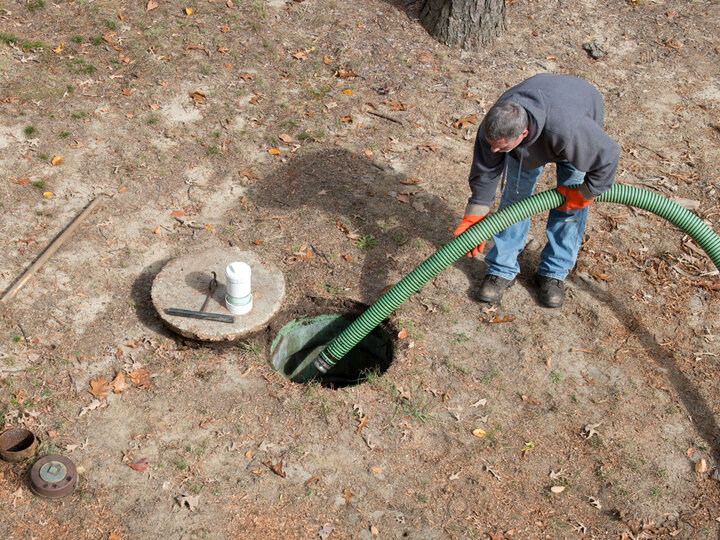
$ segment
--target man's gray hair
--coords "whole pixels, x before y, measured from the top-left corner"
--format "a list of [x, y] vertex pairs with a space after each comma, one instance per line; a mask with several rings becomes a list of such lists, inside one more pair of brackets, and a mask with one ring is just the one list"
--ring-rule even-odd
[[493, 105], [484, 118], [484, 131], [486, 139], [490, 141], [497, 141], [501, 139], [510, 140], [514, 140], [521, 136], [524, 129], [528, 127], [528, 118], [525, 109], [521, 106], [511, 101], [502, 101]]

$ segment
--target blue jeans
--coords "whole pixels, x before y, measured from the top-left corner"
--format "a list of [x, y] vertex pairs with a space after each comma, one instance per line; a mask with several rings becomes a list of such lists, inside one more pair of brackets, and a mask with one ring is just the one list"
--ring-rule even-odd
[[[538, 274], [563, 281], [575, 264], [585, 228], [589, 207], [579, 210], [561, 212], [554, 209], [549, 211], [546, 229], [547, 243], [542, 251]], [[525, 246], [527, 236], [530, 226], [530, 219], [526, 219], [503, 230], [493, 237], [494, 245], [484, 258], [489, 267], [487, 273], [510, 279], [514, 278], [520, 270], [517, 258]], [[530, 170], [521, 169], [518, 161], [508, 155], [506, 161], [506, 184], [501, 198], [500, 209], [513, 203], [531, 196], [544, 167]], [[577, 170], [568, 161], [557, 163], [557, 185], [582, 184], [586, 173]]]

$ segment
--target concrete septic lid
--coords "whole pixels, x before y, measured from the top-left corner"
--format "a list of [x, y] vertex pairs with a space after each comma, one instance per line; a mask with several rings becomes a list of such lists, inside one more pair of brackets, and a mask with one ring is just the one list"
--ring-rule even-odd
[[[260, 329], [274, 316], [281, 306], [285, 293], [284, 275], [271, 263], [261, 262], [255, 254], [235, 248], [215, 248], [204, 252], [192, 253], [171, 260], [154, 279], [151, 293], [153, 304], [164, 323], [174, 331], [188, 338], [207, 341], [230, 341], [239, 339]], [[214, 271], [218, 282], [204, 312], [228, 315], [232, 315], [225, 305], [226, 285], [225, 268], [229, 263], [243, 261], [251, 267], [251, 286], [253, 306], [249, 313], [235, 316], [235, 323], [220, 322], [170, 315], [164, 311], [170, 307], [194, 311], [200, 311], [209, 289]]]

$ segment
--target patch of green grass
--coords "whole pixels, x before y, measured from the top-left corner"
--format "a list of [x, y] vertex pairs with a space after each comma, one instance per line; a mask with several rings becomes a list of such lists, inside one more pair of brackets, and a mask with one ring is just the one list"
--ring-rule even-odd
[[328, 292], [331, 294], [338, 296], [343, 296], [347, 295], [347, 291], [346, 291], [341, 287], [335, 284], [330, 283], [332, 284], [326, 284], [322, 287]]
[[70, 38], [70, 41], [74, 43], [79, 44], [83, 43], [84, 39], [85, 38], [81, 35], [75, 35]]
[[69, 137], [71, 133], [68, 131], [64, 131], [59, 134], [60, 139], [61, 138], [65, 138]]
[[25, 127], [24, 130], [25, 135], [29, 137], [30, 136], [34, 133], [35, 133], [35, 129], [34, 126], [30, 125], [29, 125]]
[[102, 44], [104, 40], [103, 39], [101, 36], [97, 36], [92, 39], [92, 44], [96, 46], [98, 46]]
[[188, 465], [186, 460], [184, 456], [178, 456], [175, 461], [175, 465], [177, 469], [183, 471], [187, 469]]
[[36, 156], [39, 160], [43, 161], [47, 161], [49, 158], [50, 157], [46, 154], [42, 153], [38, 153]]
[[38, 50], [44, 48], [44, 43], [40, 41], [30, 41], [19, 38], [10, 33], [0, 32], [0, 41], [10, 45], [18, 46], [25, 50]]
[[564, 377], [563, 373], [556, 370], [553, 370], [550, 375], [551, 382], [555, 384], [561, 383]]
[[157, 115], [151, 115], [147, 122], [148, 125], [152, 125], [157, 123], [160, 121], [160, 117]]
[[356, 247], [369, 251], [370, 250], [377, 246], [377, 241], [370, 236], [363, 236], [355, 242]]
[[75, 74], [91, 74], [96, 71], [96, 67], [88, 62], [81, 58], [76, 58], [71, 60], [68, 64], [69, 69]]
[[32, 186], [40, 190], [45, 190], [46, 185], [45, 182], [46, 181], [41, 180], [39, 181], [32, 182]]
[[219, 151], [218, 147], [210, 145], [206, 149], [206, 155], [210, 156], [215, 155], [216, 155], [220, 152]]
[[73, 113], [71, 116], [72, 119], [81, 119], [86, 117], [87, 115], [87, 113], [83, 111], [81, 111], [77, 113]]
[[26, 6], [29, 11], [33, 11], [44, 8], [46, 4], [44, 0], [32, 0], [26, 4]]
[[457, 344], [464, 343], [470, 340], [470, 339], [466, 334], [462, 333], [458, 333], [454, 334], [451, 340], [452, 342]]
[[109, 30], [113, 31], [117, 30], [117, 26], [115, 22], [111, 20], [105, 20], [104, 23], [105, 28], [107, 28]]

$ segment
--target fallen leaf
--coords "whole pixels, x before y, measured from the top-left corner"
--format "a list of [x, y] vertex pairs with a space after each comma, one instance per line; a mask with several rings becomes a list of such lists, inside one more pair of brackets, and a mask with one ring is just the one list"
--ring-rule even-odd
[[386, 105], [388, 105], [391, 111], [404, 111], [406, 110], [406, 106], [400, 102], [397, 101], [393, 99], [391, 99], [391, 100], [383, 102]]
[[350, 488], [346, 488], [343, 493], [346, 501], [346, 506], [349, 506], [350, 500], [350, 498], [354, 496], [355, 495], [351, 492]]
[[28, 178], [24, 178], [20, 179], [10, 178], [10, 182], [21, 185], [26, 184], [30, 182], [30, 179]]
[[57, 55], [58, 54], [62, 52], [64, 48], [64, 42], [54, 49], [54, 51]]
[[127, 189], [127, 188], [125, 185], [118, 190], [118, 194], [124, 194]]
[[359, 76], [351, 69], [342, 68], [342, 67], [335, 71], [334, 75], [335, 77], [346, 78], [350, 78]]
[[321, 529], [317, 531], [317, 535], [319, 536], [321, 540], [327, 540], [327, 539], [334, 529], [334, 527], [326, 524]]
[[52, 197], [52, 192], [44, 192], [43, 195], [43, 197], [47, 198]]
[[278, 134], [278, 139], [285, 143], [289, 143], [293, 142], [293, 137], [288, 134], [280, 134], [279, 136]]
[[401, 179], [401, 184], [408, 185], [414, 185], [418, 184], [422, 182], [422, 180], [418, 178], [406, 178], [402, 180]]
[[422, 63], [430, 63], [434, 60], [432, 56], [429, 52], [425, 51], [424, 51], [418, 56], [418, 60]]
[[159, 235], [162, 231], [162, 227], [158, 226], [153, 232], [154, 234]]
[[328, 56], [324, 56], [323, 59], [323, 63], [326, 64], [330, 64], [331, 62], [330, 58]]
[[193, 101], [197, 104], [205, 104], [207, 100], [207, 96], [203, 93], [199, 91], [194, 91], [190, 93], [189, 94], [189, 95]]
[[472, 431], [472, 434], [477, 437], [479, 438], [483, 438], [486, 436], [486, 432], [482, 429], [480, 428], [476, 428], [476, 429]]
[[159, 3], [154, 0], [149, 0], [149, 1], [146, 6], [146, 11], [149, 11], [154, 9], [158, 7]]
[[477, 116], [473, 114], [467, 117], [458, 119], [451, 124], [453, 128], [458, 129], [465, 129], [466, 125], [469, 123], [475, 124], [477, 120]]
[[55, 430], [49, 430], [47, 433], [49, 438], [57, 438], [58, 434], [59, 433]]
[[342, 118], [341, 117], [341, 122], [346, 123], [352, 123], [353, 121], [353, 119], [352, 114], [349, 114], [349, 115]]
[[124, 372], [120, 371], [116, 376], [111, 383], [114, 393], [121, 393], [130, 388], [131, 387], [127, 384]]
[[365, 149], [363, 153], [364, 153], [365, 157], [369, 158], [373, 156], [374, 155], [373, 151], [369, 149]]
[[150, 388], [151, 384], [150, 379], [151, 374], [148, 370], [144, 369], [139, 369], [131, 372], [128, 375], [130, 379], [134, 385], [140, 388]]
[[220, 45], [218, 45], [218, 49], [217, 47], [218, 52], [227, 54], [228, 53], [230, 52], [230, 49], [227, 48]]
[[354, 94], [354, 92], [353, 91], [349, 89], [345, 89], [344, 91], [343, 89], [343, 94], [350, 96], [353, 96]]
[[107, 396], [110, 391], [111, 387], [109, 383], [103, 375], [94, 381], [90, 381], [91, 388], [90, 392], [96, 399], [101, 400]]
[[379, 474], [381, 474], [383, 471], [383, 469], [378, 467], [371, 467], [371, 469], [374, 473]]
[[226, 24], [222, 26], [220, 30], [223, 33], [227, 33], [229, 30], [229, 26]]
[[398, 339], [404, 339], [408, 337], [409, 333], [407, 330], [403, 329], [397, 334]]
[[232, 8], [234, 5], [233, 1], [231, 0], [227, 0], [226, 5], [228, 8]]
[[192, 512], [196, 511], [198, 506], [199, 502], [200, 495], [191, 496], [185, 495], [180, 496], [175, 499], [181, 508], [186, 507]]
[[305, 480], [304, 486], [307, 487], [316, 483], [320, 481], [320, 477], [316, 475], [311, 477], [306, 481]]
[[359, 423], [357, 428], [355, 434], [356, 435], [360, 434], [363, 428], [367, 425], [368, 421], [368, 417], [369, 416], [365, 415], [358, 418]]
[[566, 489], [566, 486], [552, 486], [550, 489], [551, 492], [557, 494], [561, 493], [562, 492]]
[[55, 156], [51, 161], [51, 165], [53, 166], [57, 166], [63, 163], [63, 159], [62, 156]]
[[272, 148], [268, 150], [268, 154], [278, 156], [282, 154], [278, 148]]
[[277, 475], [283, 478], [287, 477], [286, 476], [286, 473], [282, 470], [283, 462], [281, 459], [277, 464], [273, 464], [271, 461], [263, 462], [264, 466], [265, 465], [269, 468]]
[[379, 534], [379, 529], [373, 525], [370, 526], [370, 531], [373, 536], [378, 536]]
[[189, 7], [188, 7], [184, 9], [184, 10], [187, 16], [192, 15], [193, 11], [193, 9]]
[[699, 474], [703, 474], [707, 472], [708, 469], [706, 459], [702, 458], [696, 462], [695, 465], [695, 472]]
[[93, 401], [86, 406], [82, 408], [79, 414], [79, 416], [83, 416], [84, 415], [88, 412], [96, 409], [101, 405], [101, 401], [97, 399], [94, 399]]
[[142, 472], [146, 472], [150, 469], [150, 464], [147, 458], [143, 458], [133, 463], [126, 464], [131, 468], [136, 471]]
[[182, 217], [185, 216], [185, 212], [181, 210], [176, 210], [171, 213], [171, 217], [176, 218]]
[[294, 58], [302, 61], [303, 60], [307, 59], [307, 53], [304, 51], [299, 51], [291, 55]]
[[122, 537], [121, 537], [117, 535], [113, 532], [111, 532], [108, 538], [108, 540], [123, 540]]

